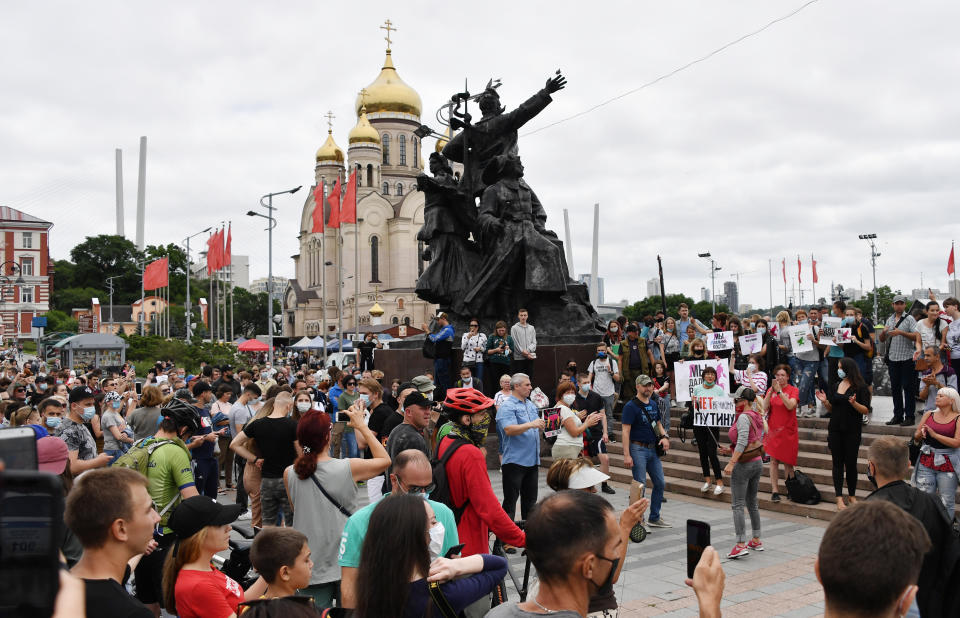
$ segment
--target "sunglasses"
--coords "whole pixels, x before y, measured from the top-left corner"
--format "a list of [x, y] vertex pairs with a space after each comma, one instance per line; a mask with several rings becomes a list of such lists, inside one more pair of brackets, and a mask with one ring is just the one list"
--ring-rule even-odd
[[436, 487], [436, 483], [430, 483], [429, 485], [423, 486], [411, 485], [406, 487], [407, 493], [416, 494], [430, 494], [434, 491]]
[[478, 328], [479, 326], [479, 325], [475, 323], [468, 325], [472, 328]]

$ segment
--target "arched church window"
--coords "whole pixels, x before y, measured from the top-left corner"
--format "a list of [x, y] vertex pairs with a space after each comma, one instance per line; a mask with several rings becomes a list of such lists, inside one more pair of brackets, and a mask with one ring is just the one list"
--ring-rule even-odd
[[411, 318], [408, 316], [407, 316], [403, 318], [403, 321], [406, 326], [410, 326], [411, 324]]
[[367, 176], [367, 187], [374, 187], [373, 168], [372, 164], [368, 164], [366, 172]]
[[397, 183], [396, 188], [396, 195], [401, 196], [403, 195], [403, 186], [401, 183]]
[[401, 296], [400, 298], [397, 298], [397, 306], [398, 310], [403, 310], [404, 308], [404, 300]]
[[390, 165], [389, 157], [390, 153], [390, 134], [383, 133], [381, 140], [382, 145], [383, 165]]
[[372, 236], [370, 240], [370, 251], [371, 277], [370, 281], [374, 283], [380, 283], [379, 276], [379, 238], [376, 236]]
[[415, 168], [419, 168], [419, 153], [418, 142], [416, 138], [411, 138], [411, 144], [413, 151], [413, 165]]
[[389, 195], [389, 184], [388, 182], [384, 182], [382, 188], [382, 194], [386, 196], [387, 195]]
[[358, 188], [362, 186], [362, 167], [359, 163], [356, 166], [356, 185]]
[[392, 317], [391, 321], [393, 325], [398, 325], [399, 323], [399, 319], [397, 316], [393, 316], [395, 317]]
[[406, 165], [406, 140], [405, 135], [401, 134], [398, 138], [399, 150], [399, 165]]

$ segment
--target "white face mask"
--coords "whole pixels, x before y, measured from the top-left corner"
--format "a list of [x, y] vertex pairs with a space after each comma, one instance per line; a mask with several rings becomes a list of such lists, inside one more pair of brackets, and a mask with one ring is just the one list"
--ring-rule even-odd
[[466, 378], [462, 378], [461, 380], [464, 385], [468, 385], [472, 383], [472, 377], [464, 377]]
[[445, 531], [443, 524], [438, 522], [430, 528], [429, 533], [430, 538], [429, 547], [432, 558], [441, 556]]
[[756, 331], [757, 331], [758, 334], [765, 334], [767, 329], [764, 327], [757, 327]]
[[572, 405], [574, 402], [576, 397], [575, 394], [571, 393], [567, 393], [562, 397], [562, 401], [568, 406]]
[[311, 402], [299, 401], [296, 404], [297, 410], [302, 413], [307, 412], [312, 406]]
[[753, 372], [757, 370], [757, 365], [754, 363], [749, 363], [747, 367], [748, 372]]
[[609, 330], [611, 331], [609, 332], [618, 332], [619, 328], [618, 326], [611, 326]]

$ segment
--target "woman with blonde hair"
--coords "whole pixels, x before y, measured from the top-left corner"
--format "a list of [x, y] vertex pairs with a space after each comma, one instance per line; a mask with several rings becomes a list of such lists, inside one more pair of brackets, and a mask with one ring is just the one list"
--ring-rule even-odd
[[915, 464], [912, 482], [917, 487], [931, 494], [938, 494], [950, 518], [953, 519], [955, 508], [955, 496], [958, 485], [958, 473], [960, 466], [960, 395], [955, 388], [945, 387], [937, 391], [935, 402], [936, 408], [925, 413], [914, 435], [914, 442], [922, 442], [920, 453]]

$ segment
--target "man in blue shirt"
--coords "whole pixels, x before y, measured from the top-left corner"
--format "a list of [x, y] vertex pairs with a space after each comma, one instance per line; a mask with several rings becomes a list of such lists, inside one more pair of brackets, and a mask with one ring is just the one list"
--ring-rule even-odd
[[519, 496], [521, 503], [521, 518], [526, 519], [537, 502], [538, 494], [538, 467], [540, 463], [540, 433], [545, 425], [535, 404], [527, 398], [533, 389], [528, 375], [516, 372], [511, 379], [512, 394], [501, 405], [496, 416], [497, 426], [504, 439], [501, 470], [503, 491], [503, 509], [510, 518], [514, 520], [516, 503]]
[[695, 317], [691, 318], [689, 311], [689, 307], [684, 303], [680, 303], [678, 310], [679, 317], [677, 320], [677, 334], [679, 335], [681, 343], [687, 340], [687, 327], [692, 324], [699, 334], [705, 334], [710, 331]]
[[665, 484], [662, 465], [656, 450], [657, 442], [667, 451], [671, 445], [662, 426], [659, 406], [651, 399], [654, 389], [652, 378], [646, 375], [641, 375], [636, 378], [637, 395], [624, 405], [622, 413], [622, 432], [625, 444], [624, 457], [624, 467], [631, 468], [633, 478], [636, 483], [645, 484], [647, 473], [651, 478], [653, 488], [648, 525], [652, 527], [668, 528], [672, 526], [662, 518], [660, 513]]
[[[452, 386], [450, 369], [453, 352], [453, 344], [455, 332], [449, 321], [449, 316], [442, 312], [437, 317], [437, 323], [441, 329], [436, 333], [432, 334], [428, 332], [427, 337], [435, 343], [434, 372], [434, 380], [436, 387], [436, 391], [434, 395], [438, 401], [442, 401], [446, 396], [446, 390]], [[423, 330], [428, 331], [428, 327], [424, 323]]]

